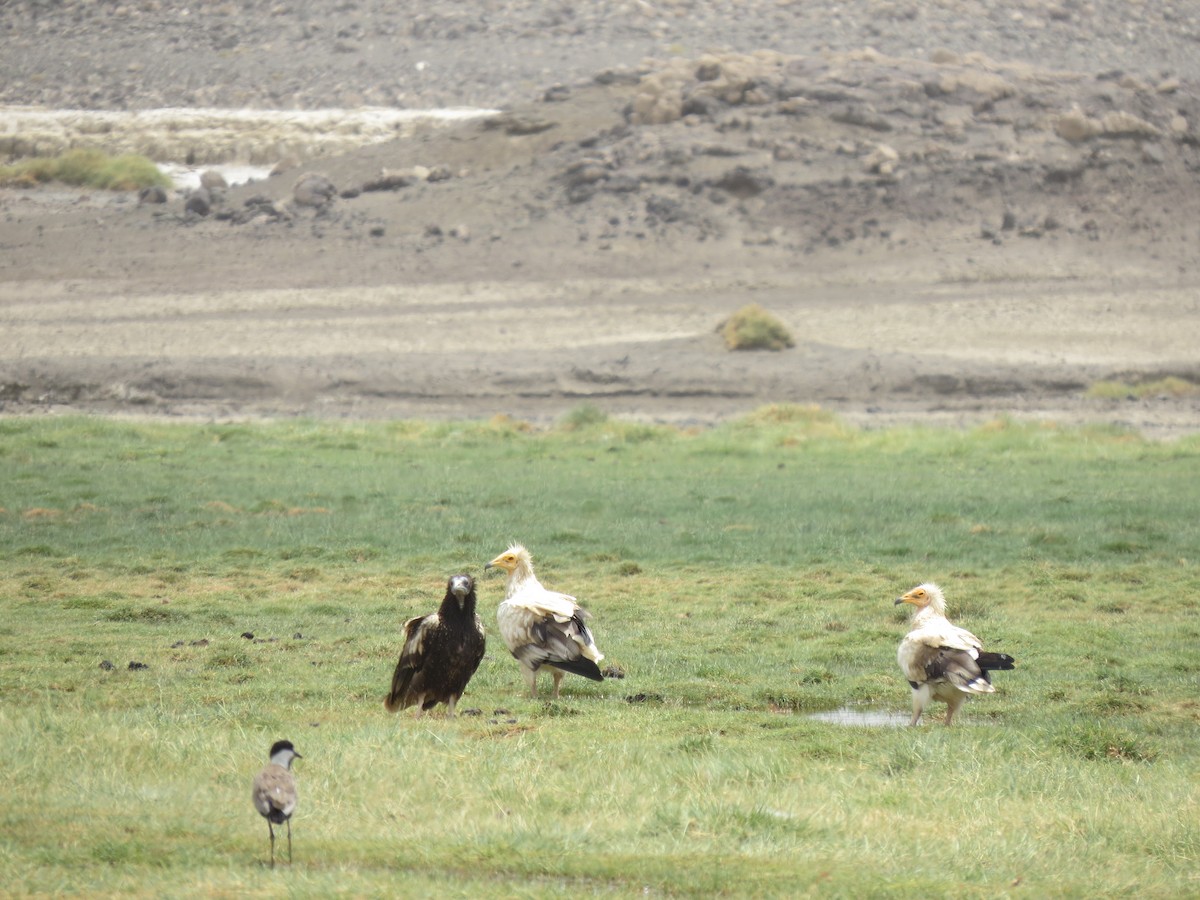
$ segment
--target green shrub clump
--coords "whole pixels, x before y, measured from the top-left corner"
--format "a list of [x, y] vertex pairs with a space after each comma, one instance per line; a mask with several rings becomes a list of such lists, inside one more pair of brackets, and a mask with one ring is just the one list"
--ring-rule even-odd
[[169, 187], [170, 181], [151, 160], [139, 155], [127, 154], [112, 156], [96, 149], [74, 149], [56, 157], [41, 157], [22, 160], [10, 165], [0, 167], [0, 185], [31, 187], [52, 181], [74, 186], [83, 186], [106, 190], [127, 191], [154, 186]]
[[777, 351], [794, 346], [794, 341], [788, 329], [777, 319], [757, 304], [751, 304], [737, 311], [718, 327], [725, 341], [727, 348], [731, 350], [756, 350], [763, 349]]

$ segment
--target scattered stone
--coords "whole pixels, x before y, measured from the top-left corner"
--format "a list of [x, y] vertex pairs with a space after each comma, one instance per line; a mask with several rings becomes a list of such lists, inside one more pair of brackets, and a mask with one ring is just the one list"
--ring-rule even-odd
[[407, 187], [415, 183], [417, 179], [411, 169], [399, 170], [392, 170], [384, 169], [378, 176], [364, 183], [361, 188], [363, 192], [392, 191]]
[[200, 174], [200, 186], [208, 191], [221, 190], [226, 190], [229, 186], [225, 177], [219, 171], [209, 169]]
[[106, 671], [110, 671], [115, 668], [114, 664], [110, 661], [106, 659], [101, 661], [99, 665], [99, 669]]
[[1115, 111], [1106, 114], [1101, 121], [1103, 133], [1107, 136], [1116, 137], [1156, 137], [1160, 135], [1159, 129], [1142, 119], [1129, 113], [1121, 111]]
[[744, 199], [758, 195], [772, 186], [774, 182], [770, 175], [764, 172], [751, 170], [743, 166], [738, 166], [724, 174], [714, 182], [713, 186], [740, 199]]
[[890, 132], [893, 128], [891, 121], [877, 112], [870, 106], [865, 105], [861, 106], [849, 106], [832, 113], [830, 117], [833, 121], [865, 128], [881, 132]]
[[614, 664], [610, 664], [601, 671], [602, 676], [606, 679], [624, 679], [626, 675], [625, 671], [620, 667]]
[[524, 114], [510, 111], [485, 119], [482, 126], [488, 130], [499, 130], [511, 136], [526, 136], [538, 134], [555, 127], [557, 122], [530, 114]]
[[193, 192], [187, 199], [184, 206], [185, 213], [202, 217], [206, 217], [211, 213], [212, 203], [212, 199], [208, 190], [202, 188]]
[[1055, 131], [1058, 136], [1072, 143], [1084, 142], [1097, 136], [1103, 132], [1103, 125], [1097, 120], [1089, 117], [1078, 109], [1074, 109], [1059, 116], [1055, 123]]
[[899, 160], [899, 153], [891, 146], [884, 144], [877, 144], [874, 150], [866, 156], [863, 162], [864, 168], [868, 173], [890, 176], [895, 173]]
[[161, 204], [166, 203], [168, 198], [166, 190], [160, 186], [150, 186], [140, 190], [138, 194], [138, 205], [151, 204]]
[[331, 203], [337, 194], [337, 189], [327, 177], [318, 173], [306, 173], [298, 179], [293, 189], [293, 200], [299, 206], [320, 209]]
[[130, 661], [128, 665], [128, 669], [133, 671], [144, 670], [148, 669], [150, 667], [146, 664], [138, 661]]
[[241, 637], [248, 640], [254, 640], [255, 636], [253, 632], [246, 631], [248, 632], [242, 632]]

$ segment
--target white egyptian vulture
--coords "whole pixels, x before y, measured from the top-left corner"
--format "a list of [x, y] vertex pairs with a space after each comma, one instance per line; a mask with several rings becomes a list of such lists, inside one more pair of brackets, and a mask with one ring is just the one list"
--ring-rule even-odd
[[532, 697], [537, 698], [537, 674], [542, 667], [548, 667], [553, 680], [553, 698], [558, 699], [560, 684], [566, 671], [597, 681], [604, 680], [598, 664], [603, 658], [585, 621], [591, 617], [572, 596], [546, 589], [535, 576], [529, 551], [519, 544], [514, 544], [486, 565], [484, 569], [501, 568], [507, 572], [506, 595], [497, 612], [499, 631], [509, 650], [519, 663]]
[[1015, 667], [1014, 658], [1006, 654], [983, 651], [981, 641], [969, 632], [952, 624], [945, 615], [945, 600], [942, 592], [935, 584], [925, 583], [914, 588], [895, 600], [896, 605], [907, 603], [915, 607], [911, 630], [900, 643], [897, 656], [900, 667], [912, 687], [913, 715], [910, 725], [916, 725], [929, 702], [936, 700], [947, 703], [946, 726], [950, 724], [955, 713], [970, 694], [994, 693], [989, 674], [990, 670], [1009, 670]]

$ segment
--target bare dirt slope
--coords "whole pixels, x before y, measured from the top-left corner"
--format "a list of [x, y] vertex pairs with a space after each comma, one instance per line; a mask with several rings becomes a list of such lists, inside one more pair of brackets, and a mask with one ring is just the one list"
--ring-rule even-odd
[[[494, 4], [491, 19], [452, 38], [388, 34], [396, 14], [366, 3], [341, 7], [365, 22], [355, 51], [289, 35], [294, 22], [266, 41], [257, 18], [206, 18], [208, 25], [257, 48], [264, 77], [243, 79], [266, 102], [265, 75], [286, 70], [278, 45], [307, 48], [309, 66], [356, 83], [341, 59], [394, 41], [467, 63], [462, 80], [435, 77], [437, 102], [486, 102], [475, 80], [482, 57], [492, 51], [494, 70], [519, 73], [497, 87], [505, 114], [305, 163], [267, 180], [209, 195], [206, 214], [186, 211], [183, 194], [159, 204], [45, 188], [0, 192], [0, 402], [8, 413], [59, 409], [200, 417], [303, 415], [481, 417], [502, 413], [545, 422], [586, 401], [624, 417], [705, 424], [772, 402], [820, 403], [858, 422], [971, 421], [1006, 413], [1054, 420], [1119, 422], [1165, 437], [1200, 429], [1200, 401], [1190, 396], [1095, 401], [1084, 393], [1098, 379], [1200, 378], [1200, 294], [1194, 260], [1200, 226], [1197, 73], [1157, 67], [1187, 55], [1128, 42], [1134, 67], [1082, 72], [1014, 55], [1003, 61], [973, 53], [951, 5], [915, 7], [928, 32], [947, 38], [938, 50], [919, 47], [903, 4], [860, 4], [896, 54], [838, 48], [858, 32], [823, 42], [803, 10], [765, 4], [762, 22], [793, 14], [811, 29], [776, 46], [740, 18], [720, 50], [684, 54], [721, 31], [709, 5], [663, 4], [657, 24], [622, 32], [612, 20], [585, 19], [543, 35], [503, 30], [540, 5]], [[131, 86], [123, 102], [183, 102], [163, 85], [199, 84], [215, 64], [167, 20], [176, 7], [127, 6], [129, 21], [163, 18], [154, 32], [184, 64], [150, 94]], [[734, 309], [757, 301], [792, 328], [798, 346], [782, 353], [730, 353], [715, 330]], [[1109, 47], [1085, 19], [1118, 6], [1025, 6], [1039, 41]], [[7, 100], [40, 100], [46, 89], [13, 96], [13, 85], [45, 85], [33, 63], [7, 84]], [[655, 61], [632, 56], [684, 33], [690, 39]], [[70, 44], [78, 19], [36, 33]], [[1137, 33], [1163, 42], [1172, 31], [1156, 17]], [[449, 29], [461, 6], [447, 3], [435, 29]], [[90, 46], [99, 59], [115, 33], [109, 28]], [[124, 52], [149, 46], [130, 25]], [[82, 91], [61, 89], [51, 102], [78, 102]], [[576, 46], [558, 68], [548, 51]]]

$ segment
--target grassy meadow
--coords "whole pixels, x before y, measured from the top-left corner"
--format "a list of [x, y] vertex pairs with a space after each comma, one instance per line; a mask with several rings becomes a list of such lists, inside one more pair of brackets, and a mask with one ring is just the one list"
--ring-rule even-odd
[[[816, 410], [782, 407], [699, 433], [610, 421], [586, 407], [545, 432], [506, 419], [468, 423], [137, 424], [86, 418], [0, 420], [0, 894], [103, 896], [462, 896], [1176, 897], [1200, 896], [1200, 438], [1156, 444], [1124, 431], [996, 423], [974, 430], [855, 430]], [[561, 701], [527, 699], [518, 669], [493, 630], [504, 581], [481, 567], [514, 539], [528, 545], [546, 586], [576, 594], [592, 612], [598, 645], [626, 676], [595, 683], [568, 675]], [[925, 579], [941, 584], [954, 620], [1018, 660], [1016, 671], [996, 673], [997, 693], [968, 703], [950, 730], [932, 719], [909, 730], [909, 691], [894, 658], [908, 615], [891, 600]], [[403, 620], [436, 608], [450, 573], [476, 574], [490, 649], [455, 719], [383, 711]], [[250, 805], [250, 782], [276, 738], [290, 738], [300, 752], [293, 866], [267, 867], [267, 827]], [[885, 726], [846, 726], [818, 716], [842, 708], [886, 718]]]

